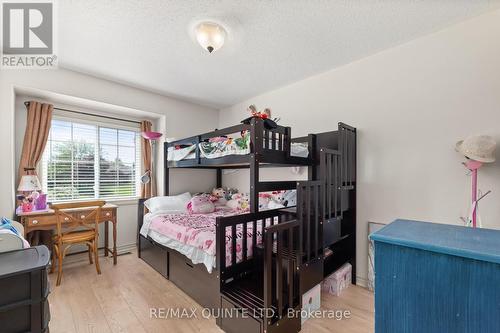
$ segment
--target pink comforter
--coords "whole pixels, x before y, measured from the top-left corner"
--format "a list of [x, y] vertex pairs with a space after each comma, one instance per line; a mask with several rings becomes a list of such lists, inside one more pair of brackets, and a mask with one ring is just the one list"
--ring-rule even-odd
[[[229, 216], [239, 214], [236, 212], [223, 210], [219, 210], [209, 214], [170, 214], [160, 215], [154, 218], [151, 223], [150, 229], [184, 244], [192, 246], [202, 250], [212, 256], [216, 256], [216, 218], [219, 216]], [[237, 262], [242, 261], [242, 225], [238, 225], [236, 236], [236, 246]], [[226, 265], [229, 266], [231, 262], [232, 238], [230, 228], [226, 228]], [[252, 225], [250, 222], [247, 226], [247, 257], [252, 256], [252, 240], [253, 230]], [[261, 220], [257, 224], [257, 242], [259, 245], [262, 241], [261, 226]]]

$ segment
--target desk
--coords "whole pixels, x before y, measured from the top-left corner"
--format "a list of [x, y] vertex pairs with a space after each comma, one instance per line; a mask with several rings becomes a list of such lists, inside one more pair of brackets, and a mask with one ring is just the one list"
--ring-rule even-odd
[[[105, 223], [105, 240], [104, 253], [107, 257], [110, 251], [113, 255], [113, 261], [116, 266], [117, 260], [116, 240], [117, 234], [116, 226], [117, 222], [117, 206], [112, 204], [105, 204], [101, 209], [101, 215], [100, 213], [99, 223]], [[24, 227], [24, 236], [33, 231], [38, 230], [55, 230], [57, 226], [54, 210], [50, 209], [46, 211], [35, 211], [27, 213], [20, 213], [16, 216], [20, 217], [20, 221]], [[78, 218], [84, 218], [92, 209], [84, 208], [68, 209], [67, 212], [73, 214]], [[113, 238], [113, 249], [109, 249], [109, 221], [113, 224], [112, 236]]]

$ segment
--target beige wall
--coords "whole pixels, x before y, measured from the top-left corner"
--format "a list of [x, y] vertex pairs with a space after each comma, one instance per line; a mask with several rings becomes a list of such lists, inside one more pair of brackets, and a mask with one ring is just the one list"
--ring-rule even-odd
[[[144, 119], [148, 118], [156, 121], [158, 129], [165, 133], [167, 137], [182, 137], [211, 130], [218, 126], [218, 114], [216, 110], [166, 97], [63, 69], [57, 70], [39, 70], [35, 71], [7, 70], [0, 70], [0, 140], [4, 158], [0, 166], [0, 214], [4, 216], [12, 216], [14, 209], [14, 182], [20, 146], [24, 133], [25, 123], [24, 95], [28, 94], [37, 98], [80, 109], [84, 108], [94, 110], [104, 114], [122, 115], [128, 118]], [[119, 202], [118, 217], [119, 224], [118, 233], [118, 245], [124, 247], [135, 245], [136, 231], [137, 202]], [[211, 171], [192, 174], [176, 170], [171, 174], [173, 194], [183, 191], [198, 191], [208, 189], [215, 184], [215, 175]], [[162, 185], [162, 155], [158, 159], [159, 180]]]
[[[308, 133], [335, 130], [339, 120], [358, 128], [358, 225], [357, 230], [358, 252], [357, 257], [359, 278], [367, 279], [367, 221], [389, 222], [397, 218], [405, 218], [455, 224], [460, 224], [459, 216], [466, 214], [469, 191], [469, 178], [460, 163], [463, 159], [454, 150], [455, 142], [470, 134], [492, 134], [500, 143], [500, 11], [496, 11], [336, 69], [267, 93], [222, 110], [220, 114], [220, 127], [231, 125], [246, 117], [245, 109], [252, 102], [260, 108], [271, 107], [275, 116], [281, 117], [281, 124], [291, 125], [293, 136], [301, 136]], [[480, 188], [484, 191], [491, 189], [493, 193], [482, 201], [480, 209], [484, 227], [500, 229], [500, 162], [480, 169]], [[244, 172], [240, 172], [241, 179], [237, 182], [231, 174], [231, 183], [248, 184]]]

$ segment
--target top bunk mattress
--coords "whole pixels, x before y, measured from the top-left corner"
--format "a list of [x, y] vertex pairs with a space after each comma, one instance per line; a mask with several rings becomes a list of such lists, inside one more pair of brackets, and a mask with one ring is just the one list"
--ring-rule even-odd
[[[244, 140], [237, 140], [242, 138], [236, 139], [228, 139], [224, 141], [214, 142], [203, 142], [199, 144], [200, 150], [200, 157], [210, 159], [212, 159], [230, 155], [245, 155], [250, 153], [250, 145]], [[187, 160], [196, 158], [196, 145], [191, 145], [186, 147], [182, 146], [168, 148], [168, 161], [176, 161]], [[309, 156], [308, 143], [291, 143], [291, 156], [306, 158]]]

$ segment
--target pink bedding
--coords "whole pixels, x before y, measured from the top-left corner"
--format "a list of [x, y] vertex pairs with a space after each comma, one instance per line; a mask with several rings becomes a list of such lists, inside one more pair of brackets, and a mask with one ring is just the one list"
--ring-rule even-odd
[[[170, 214], [160, 215], [152, 219], [150, 229], [184, 244], [192, 246], [202, 250], [212, 256], [216, 256], [216, 218], [219, 216], [229, 216], [239, 214], [236, 212], [223, 210], [219, 210], [209, 214]], [[230, 228], [226, 228], [226, 264], [228, 267], [231, 263], [232, 237], [230, 232]], [[238, 262], [242, 261], [242, 224], [237, 227], [236, 253]], [[253, 229], [250, 223], [247, 226], [247, 247], [248, 249], [247, 256], [252, 256], [252, 241]], [[261, 226], [261, 220], [257, 224], [257, 242], [259, 245], [262, 241]]]

